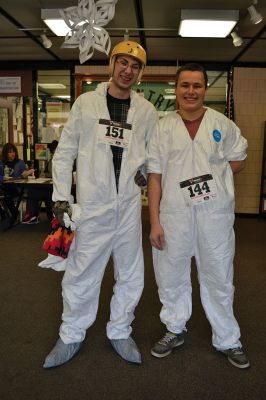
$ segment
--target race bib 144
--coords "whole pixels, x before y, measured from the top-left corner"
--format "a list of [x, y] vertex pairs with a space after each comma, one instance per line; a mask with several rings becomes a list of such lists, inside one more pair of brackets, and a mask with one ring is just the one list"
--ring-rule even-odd
[[213, 178], [214, 177], [210, 174], [200, 176], [196, 177], [180, 182], [180, 187], [185, 198], [186, 202], [193, 206], [206, 202], [213, 200], [217, 197], [216, 185]]

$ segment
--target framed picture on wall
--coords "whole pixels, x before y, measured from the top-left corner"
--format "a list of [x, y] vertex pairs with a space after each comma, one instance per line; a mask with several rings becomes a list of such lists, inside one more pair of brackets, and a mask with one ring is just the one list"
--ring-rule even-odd
[[35, 146], [35, 159], [38, 160], [47, 160], [48, 158], [48, 151], [47, 144], [45, 143], [36, 143]]

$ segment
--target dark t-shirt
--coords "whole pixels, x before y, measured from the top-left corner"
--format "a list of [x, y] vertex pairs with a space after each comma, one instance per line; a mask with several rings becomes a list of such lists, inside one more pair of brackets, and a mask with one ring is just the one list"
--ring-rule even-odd
[[[119, 122], [126, 123], [128, 111], [130, 107], [130, 98], [126, 99], [119, 99], [114, 97], [107, 93], [107, 105], [111, 120], [115, 122]], [[113, 161], [116, 183], [117, 190], [118, 192], [119, 181], [123, 151], [123, 148], [115, 146], [110, 146], [113, 154]]]

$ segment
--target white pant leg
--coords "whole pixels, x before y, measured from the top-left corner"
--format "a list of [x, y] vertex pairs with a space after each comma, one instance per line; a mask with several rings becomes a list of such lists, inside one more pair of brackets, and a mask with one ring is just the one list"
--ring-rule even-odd
[[86, 329], [92, 325], [95, 320], [98, 308], [100, 288], [106, 265], [111, 255], [114, 232], [114, 215], [105, 215], [100, 218], [103, 223], [100, 223], [99, 218], [89, 219], [83, 222], [75, 234], [75, 250], [71, 252], [71, 256], [67, 263], [66, 270], [62, 283], [63, 307], [63, 311], [62, 318], [63, 322], [60, 328], [60, 336], [64, 343], [69, 343], [83, 341], [86, 333]]
[[153, 259], [155, 275], [160, 299], [162, 306], [160, 314], [160, 318], [170, 332], [179, 333], [186, 329], [186, 323], [190, 318], [192, 310], [191, 262], [191, 258], [193, 251], [193, 222], [191, 210], [189, 209], [182, 212], [177, 212], [169, 214], [161, 213], [160, 218], [165, 234], [166, 245], [164, 250], [160, 251], [153, 248]]
[[131, 324], [134, 318], [134, 312], [135, 308], [138, 303], [143, 290], [144, 282], [144, 268], [142, 244], [141, 211], [141, 204], [138, 197], [134, 202], [120, 207], [119, 212], [119, 222], [114, 239], [113, 253], [114, 271], [114, 276], [116, 281], [110, 307], [111, 309], [110, 316], [110, 320], [107, 325], [107, 335], [109, 339], [127, 339], [130, 335], [132, 331]]
[[237, 322], [234, 316], [233, 309], [234, 288], [233, 283], [233, 261], [235, 250], [235, 239], [233, 227], [234, 219], [234, 214], [229, 211], [216, 211], [208, 212], [198, 209], [195, 213], [197, 234], [196, 257], [200, 287], [201, 300], [207, 317], [212, 327], [212, 342], [214, 347], [220, 350], [242, 346], [239, 340], [240, 336], [240, 330]]

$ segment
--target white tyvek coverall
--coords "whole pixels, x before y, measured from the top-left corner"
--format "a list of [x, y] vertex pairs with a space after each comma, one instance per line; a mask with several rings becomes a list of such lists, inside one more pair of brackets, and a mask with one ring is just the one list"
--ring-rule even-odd
[[78, 204], [81, 208], [81, 216], [75, 236], [75, 249], [70, 254], [62, 284], [63, 303], [64, 307], [62, 318], [63, 322], [60, 328], [60, 336], [64, 343], [80, 342], [84, 339], [87, 328], [93, 324], [97, 314], [100, 287], [106, 265], [112, 254], [114, 265], [114, 273], [116, 282], [112, 299], [110, 320], [107, 326], [107, 335], [109, 339], [127, 339], [132, 330], [130, 325], [134, 318], [134, 310], [142, 293], [144, 271], [142, 245], [141, 216], [141, 190], [133, 181], [137, 170], [144, 165], [146, 158], [146, 145], [151, 135], [157, 128], [157, 114], [154, 107], [149, 102], [132, 91], [130, 107], [126, 123], [132, 124], [132, 135], [129, 147], [124, 149], [121, 167], [118, 194], [116, 187], [112, 152], [109, 144], [97, 143], [97, 129], [99, 119], [110, 119], [106, 101], [106, 93], [109, 83], [101, 83], [95, 91], [81, 95], [73, 105], [68, 121], [64, 129], [53, 160], [53, 179], [54, 185], [53, 200], [69, 200], [72, 180], [72, 166], [76, 158], [77, 177], [76, 194]]
[[[235, 240], [233, 227], [234, 219], [234, 188], [233, 175], [229, 162], [242, 160], [246, 158], [247, 141], [242, 136], [237, 126], [223, 115], [211, 109], [207, 108], [196, 137], [192, 140], [180, 116], [175, 111], [160, 120], [160, 133], [154, 136], [149, 145], [148, 172], [162, 174], [162, 196], [160, 204], [160, 221], [165, 233], [166, 246], [162, 252], [153, 248], [153, 257], [156, 280], [159, 288], [159, 294], [162, 305], [160, 316], [161, 320], [170, 332], [179, 333], [186, 329], [186, 323], [190, 318], [192, 310], [192, 291], [190, 273], [192, 255], [196, 259], [200, 289], [201, 300], [207, 317], [212, 327], [212, 343], [219, 350], [240, 347], [240, 330], [233, 313], [233, 261], [235, 249]], [[217, 199], [191, 207], [186, 200], [179, 185], [182, 181], [209, 173], [213, 175], [216, 186]]]

